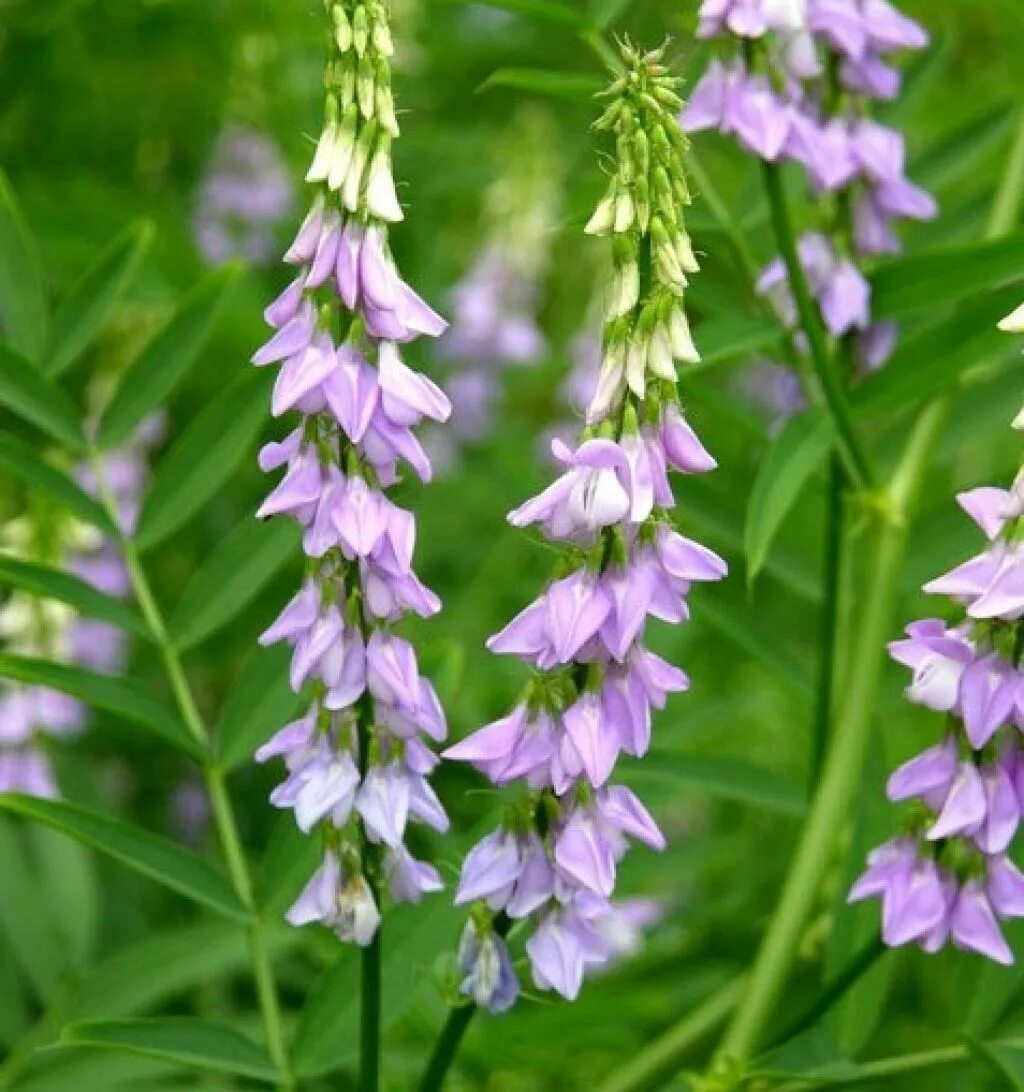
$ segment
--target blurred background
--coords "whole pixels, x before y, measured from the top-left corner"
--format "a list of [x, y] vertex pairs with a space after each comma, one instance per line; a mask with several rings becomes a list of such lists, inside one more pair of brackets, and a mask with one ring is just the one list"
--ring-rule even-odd
[[[550, 435], [572, 433], [596, 348], [603, 245], [581, 231], [604, 185], [592, 92], [605, 80], [598, 52], [551, 19], [476, 3], [395, 0], [396, 96], [403, 133], [394, 160], [406, 217], [391, 241], [407, 280], [454, 323], [439, 345], [416, 344], [410, 355], [453, 392], [453, 427], [429, 441], [441, 471], [431, 487], [402, 486], [420, 518], [419, 569], [446, 609], [414, 632], [458, 738], [503, 712], [522, 681], [517, 666], [488, 656], [483, 641], [528, 601], [550, 571], [550, 553], [505, 523], [505, 513], [548, 479]], [[730, 560], [730, 580], [695, 592], [690, 624], [656, 634], [655, 647], [689, 672], [694, 685], [656, 720], [653, 753], [624, 772], [664, 825], [671, 846], [660, 857], [637, 847], [624, 865], [621, 890], [658, 908], [642, 952], [588, 986], [578, 1004], [528, 1003], [473, 1028], [451, 1087], [509, 1092], [587, 1089], [747, 965], [773, 904], [805, 806], [820, 583], [821, 489], [802, 494], [755, 581], [747, 581], [742, 536], [752, 477], [793, 401], [785, 378], [763, 362], [773, 346], [730, 240], [696, 186], [688, 223], [704, 267], [688, 297], [695, 338], [708, 360], [682, 379], [682, 401], [721, 469], [677, 484], [682, 528]], [[175, 392], [143, 458], [156, 465], [169, 442], [238, 376], [265, 335], [260, 311], [287, 281], [278, 258], [305, 209], [302, 179], [320, 123], [323, 18], [314, 0], [0, 0], [0, 161], [40, 249], [48, 294], [59, 299], [117, 233], [139, 218], [153, 223], [153, 243], [113, 319], [67, 379], [83, 405], [101, 404], [114, 378], [207, 268], [239, 258], [246, 266], [198, 366]], [[239, 937], [196, 917], [180, 900], [56, 837], [3, 822], [0, 882], [0, 1044], [18, 1059], [8, 1088], [238, 1088], [239, 1082], [175, 1083], [158, 1062], [127, 1064], [67, 1050], [28, 1058], [24, 1044], [44, 1045], [70, 1016], [167, 1012], [218, 1016], [257, 1029]], [[932, 32], [932, 48], [911, 63], [904, 96], [886, 112], [908, 134], [909, 175], [938, 196], [941, 217], [906, 231], [908, 251], [979, 238], [1024, 100], [1024, 8], [1018, 0], [906, 0], [901, 6]], [[898, 624], [934, 611], [916, 589], [975, 548], [975, 531], [951, 501], [956, 487], [1009, 480], [1021, 452], [1006, 425], [1019, 403], [1022, 371], [1012, 345], [983, 360], [956, 402], [911, 539]], [[215, 853], [204, 797], [187, 761], [105, 712], [74, 738], [49, 744], [61, 794]], [[963, 1024], [979, 968], [960, 954], [888, 953], [829, 1016], [841, 1049], [881, 1055], [929, 1047]], [[903, 670], [888, 666], [875, 746], [846, 847], [836, 858], [787, 1004], [813, 992], [823, 964], [840, 967], [877, 927], [874, 906], [831, 924], [865, 849], [894, 829], [882, 792], [887, 769], [935, 736], [936, 719], [902, 701]], [[343, 1088], [354, 1050], [356, 961], [327, 938], [282, 931], [275, 941], [310, 1088]], [[252, 649], [297, 582], [300, 557], [279, 534], [237, 580], [237, 609], [194, 633], [185, 662], [205, 713], [215, 720], [239, 675], [281, 670], [280, 658]], [[442, 897], [406, 912], [387, 960], [390, 1088], [409, 1088], [444, 1012], [432, 975], [461, 921]], [[168, 615], [204, 599], [195, 573], [230, 536], [246, 535], [266, 485], [254, 462], [257, 442], [280, 434], [270, 420], [254, 422], [250, 441], [200, 511], [146, 554], [158, 599]], [[315, 853], [265, 801], [278, 774], [242, 760], [231, 777], [245, 844], [274, 907], [288, 905]], [[754, 163], [716, 136], [695, 139], [698, 162], [762, 265], [774, 254]], [[708, 57], [693, 41], [695, 0], [597, 3], [617, 30], [651, 46], [670, 36], [676, 65], [691, 84]], [[500, 803], [471, 771], [442, 767], [436, 784], [465, 841]], [[884, 455], [905, 434], [910, 404], [871, 419], [871, 435]], [[154, 652], [131, 648], [126, 672], [158, 697], [166, 686]], [[146, 980], [144, 956], [157, 936], [181, 947], [175, 975]], [[8, 524], [32, 501], [17, 482], [0, 476], [0, 514]], [[980, 1089], [988, 1078], [969, 1068], [942, 1071], [942, 1088]], [[437, 849], [448, 879], [457, 876], [458, 849], [449, 841]], [[906, 319], [907, 333], [943, 317], [923, 309]], [[940, 1088], [927, 1074], [888, 1087]], [[54, 1018], [54, 983], [63, 983], [65, 1014]], [[1010, 996], [1016, 972], [1000, 972], [998, 987]]]

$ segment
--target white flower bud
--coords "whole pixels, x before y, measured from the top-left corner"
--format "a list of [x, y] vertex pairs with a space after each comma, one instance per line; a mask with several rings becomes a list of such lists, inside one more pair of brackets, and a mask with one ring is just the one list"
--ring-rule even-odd
[[653, 375], [670, 382], [675, 382], [677, 378], [674, 362], [673, 349], [669, 332], [665, 326], [659, 326], [652, 335], [649, 343], [647, 357], [647, 365]]
[[699, 265], [693, 252], [690, 238], [686, 232], [682, 230], [676, 238], [675, 243], [675, 250], [681, 269], [687, 273], [693, 273], [699, 271]]
[[350, 166], [355, 145], [356, 116], [354, 108], [350, 107], [346, 112], [344, 119], [336, 134], [327, 180], [328, 187], [333, 191], [337, 191], [343, 184]]
[[334, 926], [335, 933], [342, 941], [353, 941], [361, 947], [366, 947], [373, 939], [379, 926], [381, 917], [366, 879], [361, 874], [357, 874], [346, 881], [338, 893], [337, 916]]
[[615, 206], [614, 191], [612, 190], [606, 196], [602, 198], [584, 229], [585, 233], [592, 235], [602, 235], [611, 230], [614, 222], [614, 214]]
[[668, 333], [674, 358], [687, 363], [697, 363], [701, 360], [699, 353], [693, 341], [687, 318], [681, 305], [673, 309], [668, 322]]
[[373, 68], [364, 59], [359, 65], [356, 81], [356, 95], [363, 118], [369, 119], [374, 118], [376, 98], [376, 85]]
[[338, 134], [338, 128], [337, 123], [332, 121], [327, 124], [322, 132], [311, 164], [305, 178], [306, 182], [318, 182], [326, 180], [332, 164], [334, 155], [334, 150]]
[[622, 345], [607, 350], [602, 362], [596, 389], [586, 412], [586, 418], [589, 425], [604, 419], [619, 402], [623, 392], [624, 355]]
[[607, 312], [607, 319], [617, 318], [631, 310], [636, 304], [639, 297], [639, 271], [636, 262], [631, 260], [617, 269], [613, 280]]
[[998, 328], [1003, 331], [1011, 333], [1024, 333], [1024, 302], [1013, 311], [1002, 319], [998, 324]]
[[678, 289], [684, 288], [688, 283], [687, 279], [681, 268], [672, 243], [667, 242], [662, 245], [658, 246], [656, 252], [656, 265], [663, 280], [670, 285]]
[[380, 21], [375, 23], [372, 33], [372, 41], [377, 51], [385, 57], [391, 57], [394, 53], [394, 47], [390, 29], [386, 22]]
[[346, 54], [352, 46], [352, 28], [342, 5], [336, 5], [332, 12], [334, 23], [335, 41], [340, 54]]
[[647, 342], [645, 338], [634, 336], [627, 349], [625, 375], [629, 389], [639, 398], [643, 398], [646, 387], [646, 370]]
[[632, 198], [626, 190], [618, 194], [615, 203], [614, 223], [613, 227], [616, 233], [627, 231], [633, 224], [635, 217], [635, 212]]
[[367, 166], [368, 152], [365, 140], [360, 139], [355, 144], [342, 191], [342, 199], [345, 206], [350, 212], [355, 212], [358, 207], [364, 172]]
[[376, 92], [376, 116], [379, 123], [391, 136], [395, 137], [399, 136], [399, 127], [395, 113], [392, 93], [389, 87], [383, 86], [378, 86]]
[[399, 204], [393, 179], [389, 154], [381, 147], [374, 155], [369, 169], [366, 196], [366, 204], [370, 213], [380, 219], [395, 222], [402, 220], [404, 215]]

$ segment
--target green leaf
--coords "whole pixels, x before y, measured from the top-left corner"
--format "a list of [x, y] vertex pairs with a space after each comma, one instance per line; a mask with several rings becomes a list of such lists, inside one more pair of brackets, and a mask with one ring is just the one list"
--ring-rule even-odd
[[57, 600], [71, 606], [80, 614], [102, 620], [137, 636], [150, 638], [151, 634], [144, 620], [133, 607], [100, 591], [92, 585], [68, 572], [0, 554], [0, 586], [12, 587], [41, 598]]
[[191, 757], [198, 758], [202, 750], [179, 719], [165, 706], [151, 697], [142, 686], [131, 680], [112, 677], [74, 666], [41, 659], [0, 652], [0, 676], [31, 684], [51, 687], [78, 698], [96, 708], [105, 710], [148, 730]]
[[54, 993], [65, 967], [62, 939], [48, 913], [37, 878], [31, 866], [29, 854], [17, 828], [4, 817], [0, 817], [0, 859], [4, 863], [0, 873], [0, 932], [7, 938], [14, 960], [23, 971], [32, 990], [40, 1001], [45, 1003]]
[[145, 550], [157, 545], [189, 520], [228, 480], [243, 457], [250, 453], [266, 417], [270, 380], [266, 374], [248, 369], [213, 399], [189, 425], [163, 458], [156, 470], [154, 480], [143, 506], [136, 538], [139, 548]]
[[966, 1034], [965, 1039], [972, 1054], [982, 1062], [998, 1083], [998, 1087], [1013, 1092], [1024, 1092], [1024, 1048], [1013, 1042], [999, 1042], [983, 1043]]
[[66, 1092], [70, 1089], [109, 1092], [182, 1092], [182, 1085], [166, 1083], [162, 1080], [177, 1071], [169, 1063], [125, 1054], [102, 1053], [86, 1048], [49, 1045], [43, 1050], [37, 1050], [19, 1077], [15, 1086], [18, 1092]]
[[825, 1082], [857, 1079], [861, 1072], [857, 1065], [842, 1055], [824, 1029], [816, 1027], [794, 1038], [784, 1045], [757, 1058], [750, 1064], [749, 1075], [773, 1078], [796, 1078]]
[[1005, 281], [1018, 281], [1024, 277], [1024, 231], [996, 240], [926, 250], [879, 264], [869, 278], [872, 290], [872, 317], [878, 319], [898, 317], [926, 307], [937, 312], [947, 304], [984, 291]]
[[61, 1041], [68, 1044], [108, 1049], [175, 1063], [186, 1067], [228, 1073], [272, 1083], [279, 1081], [279, 1075], [269, 1058], [259, 1046], [229, 1026], [185, 1017], [86, 1021], [72, 1024], [63, 1029]]
[[777, 322], [771, 319], [744, 315], [731, 315], [713, 318], [703, 323], [694, 333], [701, 356], [700, 363], [683, 369], [683, 377], [692, 372], [729, 360], [741, 359], [748, 354], [760, 351], [779, 342], [782, 332]]
[[301, 533], [290, 520], [274, 519], [265, 522], [247, 519], [226, 536], [210, 554], [191, 578], [169, 623], [172, 642], [181, 650], [188, 649], [210, 636], [237, 616], [255, 597], [288, 560], [296, 557]]
[[69, 512], [114, 537], [120, 537], [120, 532], [101, 505], [88, 495], [69, 477], [46, 462], [36, 450], [8, 435], [0, 435], [0, 467], [42, 492]]
[[632, 0], [592, 0], [588, 6], [591, 23], [596, 30], [603, 31], [617, 22], [631, 5]]
[[734, 801], [791, 816], [802, 816], [807, 810], [806, 794], [801, 787], [774, 772], [740, 760], [656, 751], [645, 758], [644, 763], [626, 763], [621, 770], [621, 778], [628, 784], [641, 784], [647, 782], [660, 782], [685, 785], [714, 797]]
[[237, 280], [240, 270], [237, 265], [227, 265], [209, 274], [189, 292], [168, 323], [148, 344], [128, 371], [101, 419], [98, 437], [100, 447], [106, 449], [126, 441], [145, 416], [162, 405], [178, 383], [199, 358], [231, 289]]
[[5, 175], [0, 170], [0, 327], [10, 345], [32, 361], [39, 361], [46, 343], [48, 316], [42, 269], [35, 245], [18, 201]]
[[931, 191], [953, 186], [969, 176], [978, 169], [987, 154], [993, 150], [1004, 146], [1015, 121], [1013, 105], [1005, 104], [981, 116], [971, 119], [951, 133], [945, 135], [912, 162], [908, 174], [915, 182]]
[[763, 565], [771, 544], [786, 515], [811, 477], [823, 462], [831, 447], [833, 436], [831, 421], [823, 410], [812, 409], [793, 418], [786, 424], [769, 450], [758, 471], [751, 489], [744, 530], [744, 539], [748, 582], [752, 582]]
[[112, 242], [67, 293], [56, 308], [43, 370], [51, 377], [60, 375], [76, 361], [100, 331], [115, 305], [133, 278], [153, 236], [152, 226], [146, 221], [131, 225]]
[[49, 907], [69, 960], [79, 966], [86, 964], [94, 954], [99, 935], [101, 911], [101, 892], [93, 855], [84, 847], [45, 827], [34, 827], [29, 832], [33, 859], [37, 865], [40, 887], [45, 905]]
[[[497, 8], [540, 21], [552, 23], [580, 30], [586, 29], [589, 24], [584, 14], [571, 4], [557, 2], [557, 0], [486, 0], [486, 6]], [[449, 2], [464, 4], [472, 3], [474, 0], [449, 0]]]
[[105, 854], [154, 881], [233, 920], [247, 921], [248, 913], [224, 876], [206, 861], [169, 840], [132, 825], [64, 801], [50, 800], [18, 794], [0, 794], [0, 809], [34, 822], [41, 823]]
[[579, 102], [592, 103], [594, 95], [603, 88], [604, 82], [600, 77], [585, 73], [573, 73], [550, 70], [526, 68], [505, 68], [494, 71], [478, 89], [478, 93], [495, 88], [504, 88], [535, 93], [545, 96]]
[[76, 454], [82, 454], [86, 445], [77, 410], [68, 396], [31, 363], [5, 345], [0, 344], [0, 405], [4, 406]]
[[296, 716], [303, 706], [303, 699], [291, 691], [288, 678], [288, 666], [291, 650], [283, 645], [271, 649], [255, 648], [250, 654], [228, 697], [215, 730], [220, 762], [225, 771], [252, 760], [253, 751], [277, 730]]
[[966, 303], [952, 314], [906, 338], [884, 367], [866, 377], [855, 388], [852, 399], [857, 412], [866, 414], [897, 410], [926, 401], [961, 379], [969, 369], [996, 354], [1012, 353], [1016, 350], [1005, 334], [997, 330], [996, 323], [1020, 300], [1021, 288], [1007, 288]]

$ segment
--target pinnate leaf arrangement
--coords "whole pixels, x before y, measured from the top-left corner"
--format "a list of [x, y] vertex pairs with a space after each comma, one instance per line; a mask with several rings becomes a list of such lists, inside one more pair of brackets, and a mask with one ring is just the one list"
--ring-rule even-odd
[[257, 513], [262, 517], [287, 516], [301, 523], [308, 571], [302, 587], [260, 639], [263, 644], [286, 641], [293, 649], [289, 680], [296, 691], [308, 687], [311, 707], [303, 718], [284, 727], [256, 753], [260, 762], [283, 757], [288, 776], [270, 795], [274, 806], [292, 809], [302, 832], [318, 830], [324, 846], [323, 863], [286, 916], [293, 925], [322, 921], [342, 939], [367, 946], [378, 932], [382, 884], [395, 901], [415, 901], [442, 886], [435, 868], [412, 857], [403, 842], [410, 818], [444, 831], [448, 818], [426, 779], [438, 761], [424, 739], [444, 740], [446, 722], [432, 684], [420, 675], [413, 646], [391, 629], [408, 612], [431, 617], [441, 605], [411, 569], [416, 530], [415, 517], [385, 496], [405, 465], [427, 483], [432, 465], [413, 431], [425, 416], [442, 423], [450, 414], [449, 400], [431, 380], [402, 361], [402, 347], [422, 335], [438, 337], [447, 325], [400, 276], [388, 247], [389, 225], [403, 218], [391, 172], [390, 145], [398, 133], [390, 85], [391, 35], [383, 5], [328, 0], [330, 35], [324, 124], [306, 180], [316, 189], [311, 208], [285, 258], [298, 274], [264, 314], [274, 333], [252, 358], [255, 365], [279, 365], [272, 397], [273, 416], [299, 413], [299, 423], [283, 441], [269, 444], [259, 453], [262, 470], [285, 472]]
[[586, 973], [614, 956], [622, 911], [612, 901], [617, 865], [632, 838], [660, 851], [666, 839], [633, 791], [611, 781], [619, 754], [642, 756], [650, 745], [652, 709], [663, 708], [668, 694], [688, 689], [686, 674], [645, 647], [643, 637], [648, 616], [675, 624], [688, 618], [686, 596], [693, 582], [723, 578], [726, 565], [716, 554], [674, 530], [669, 470], [699, 474], [716, 466], [679, 409], [675, 365], [698, 360], [684, 309], [684, 290], [697, 265], [681, 215], [689, 198], [681, 160], [686, 142], [674, 119], [681, 102], [660, 50], [642, 54], [627, 44], [621, 47], [624, 72], [605, 93], [608, 103], [596, 127], [615, 138], [615, 172], [586, 231], [611, 238], [613, 268], [606, 302], [601, 376], [577, 447], [555, 440], [552, 451], [564, 471], [546, 490], [509, 513], [515, 527], [537, 526], [548, 540], [564, 548], [555, 576], [540, 595], [487, 643], [494, 654], [519, 656], [533, 671], [513, 711], [446, 750], [444, 757], [471, 762], [499, 787], [517, 782], [527, 791], [506, 810], [501, 826], [473, 847], [464, 863], [455, 901], [472, 907], [458, 952], [461, 994], [495, 1012], [511, 1007], [520, 989], [506, 940], [511, 930], [528, 934], [525, 944], [535, 986], [575, 999]]
[[[892, 802], [912, 801], [904, 833], [871, 851], [865, 870], [848, 893], [850, 902], [879, 897], [882, 907], [882, 938], [888, 946], [914, 944], [931, 953], [950, 943], [1005, 965], [1015, 960], [999, 921], [1024, 916], [1024, 876], [1009, 856], [1024, 808], [1024, 754], [1018, 736], [1024, 725], [1020, 664], [1024, 655], [1024, 553], [1021, 543], [1024, 509], [1024, 467], [1009, 489], [983, 486], [958, 494], [957, 502], [982, 531], [987, 543], [980, 553], [923, 586], [926, 592], [947, 597], [966, 611], [955, 626], [934, 617], [909, 624], [905, 638], [890, 644], [891, 657], [914, 672], [907, 699], [946, 716], [943, 740], [901, 765], [888, 780], [887, 795]], [[1024, 332], [1024, 305], [999, 324], [1008, 332]], [[1012, 424], [1024, 429], [1023, 410]]]

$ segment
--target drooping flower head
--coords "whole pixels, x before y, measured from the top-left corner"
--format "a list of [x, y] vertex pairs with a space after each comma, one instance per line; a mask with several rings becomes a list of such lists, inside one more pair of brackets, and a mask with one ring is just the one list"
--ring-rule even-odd
[[445, 717], [432, 685], [419, 671], [415, 649], [391, 627], [409, 612], [428, 618], [441, 603], [413, 572], [416, 520], [384, 492], [408, 471], [429, 482], [432, 465], [414, 431], [425, 417], [442, 423], [451, 412], [447, 396], [428, 378], [404, 361], [405, 346], [423, 334], [438, 337], [447, 325], [401, 277], [388, 246], [389, 225], [404, 218], [391, 172], [390, 142], [399, 134], [390, 87], [391, 38], [385, 8], [357, 0], [327, 0], [332, 32], [327, 68], [324, 125], [306, 179], [315, 187], [311, 208], [284, 258], [295, 277], [264, 314], [274, 333], [252, 358], [256, 366], [277, 365], [272, 415], [299, 414], [297, 425], [282, 441], [269, 444], [259, 453], [262, 470], [284, 472], [258, 511], [261, 517], [287, 515], [301, 524], [308, 572], [302, 587], [260, 639], [263, 644], [283, 641], [292, 647], [290, 685], [311, 696], [307, 714], [280, 729], [256, 754], [258, 761], [283, 758], [288, 776], [270, 795], [273, 806], [292, 810], [300, 830], [319, 833], [325, 847], [323, 863], [287, 915], [294, 925], [320, 920], [344, 940], [366, 946], [377, 932], [383, 890], [395, 901], [416, 901], [442, 886], [434, 866], [413, 857], [405, 846], [406, 826], [415, 821], [443, 832], [448, 820], [427, 779], [438, 761], [427, 743], [445, 739]]
[[[999, 924], [1001, 920], [1024, 916], [1024, 877], [1009, 856], [1024, 809], [1024, 754], [1019, 737], [1024, 728], [1024, 536], [1024, 467], [1009, 488], [979, 487], [960, 494], [956, 500], [985, 536], [982, 552], [924, 586], [926, 592], [947, 597], [964, 608], [964, 619], [954, 627], [934, 618], [908, 625], [906, 638], [890, 645], [891, 656], [913, 672], [907, 698], [947, 717], [943, 739], [899, 767], [888, 780], [887, 794], [892, 801], [914, 801], [905, 833], [871, 852], [867, 868], [849, 893], [850, 902], [875, 896], [882, 902], [882, 938], [891, 947], [913, 942], [931, 953], [949, 942], [1006, 965], [1014, 960]], [[1006, 330], [1019, 329], [1019, 310], [999, 324]]]
[[624, 45], [625, 74], [607, 92], [609, 103], [596, 127], [615, 136], [616, 168], [587, 230], [611, 240], [613, 271], [608, 289], [598, 382], [586, 412], [586, 429], [574, 445], [557, 440], [552, 447], [562, 473], [548, 488], [509, 513], [514, 527], [536, 526], [566, 553], [554, 580], [487, 644], [493, 653], [516, 656], [534, 669], [533, 678], [510, 713], [446, 750], [445, 757], [471, 762], [495, 784], [522, 783], [527, 795], [509, 809], [501, 826], [478, 843], [464, 861], [456, 902], [473, 906], [460, 952], [460, 989], [464, 995], [496, 1012], [508, 1008], [519, 991], [505, 939], [513, 924], [521, 921], [534, 985], [575, 999], [588, 970], [605, 964], [623, 951], [625, 917], [612, 900], [618, 863], [632, 840], [662, 850], [666, 839], [634, 792], [613, 782], [619, 755], [643, 756], [650, 744], [653, 711], [664, 707], [669, 694], [688, 689], [686, 674], [645, 647], [644, 634], [649, 616], [674, 623], [689, 617], [685, 598], [693, 582], [721, 579], [726, 566], [714, 553], [673, 529], [670, 472], [701, 473], [715, 466], [679, 407], [675, 365], [698, 360], [683, 307], [688, 275], [698, 269], [681, 216], [689, 197], [680, 159], [685, 141], [673, 118], [681, 104], [660, 50], [644, 54]]

